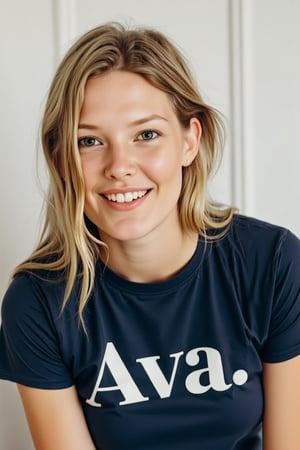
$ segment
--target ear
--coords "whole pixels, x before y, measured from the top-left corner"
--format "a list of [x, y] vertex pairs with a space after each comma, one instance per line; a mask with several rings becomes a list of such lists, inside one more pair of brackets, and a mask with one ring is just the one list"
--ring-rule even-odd
[[190, 120], [189, 128], [185, 132], [185, 140], [184, 138], [185, 143], [184, 147], [182, 165], [184, 167], [188, 167], [193, 161], [197, 155], [199, 150], [199, 146], [202, 132], [202, 128], [200, 122], [197, 118], [193, 117]]

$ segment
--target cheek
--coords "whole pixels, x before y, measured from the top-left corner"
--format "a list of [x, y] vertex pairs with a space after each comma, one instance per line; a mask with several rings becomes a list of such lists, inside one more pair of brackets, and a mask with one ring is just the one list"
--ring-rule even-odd
[[182, 170], [181, 159], [179, 156], [179, 152], [175, 150], [171, 149], [170, 151], [162, 150], [153, 155], [148, 158], [145, 165], [151, 173], [155, 178], [162, 177], [166, 179], [181, 174]]
[[94, 182], [98, 177], [97, 170], [97, 164], [94, 163], [86, 158], [82, 158], [81, 161], [81, 166], [82, 174], [84, 181], [86, 191], [90, 186], [92, 186]]

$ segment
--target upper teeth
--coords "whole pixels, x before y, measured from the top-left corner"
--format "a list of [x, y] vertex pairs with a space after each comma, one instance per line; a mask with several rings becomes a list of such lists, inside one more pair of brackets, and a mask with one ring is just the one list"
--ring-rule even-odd
[[109, 200], [115, 202], [122, 203], [126, 202], [130, 202], [138, 198], [139, 198], [143, 197], [146, 193], [147, 191], [145, 190], [143, 191], [126, 192], [125, 194], [121, 193], [113, 194], [106, 194], [105, 197]]

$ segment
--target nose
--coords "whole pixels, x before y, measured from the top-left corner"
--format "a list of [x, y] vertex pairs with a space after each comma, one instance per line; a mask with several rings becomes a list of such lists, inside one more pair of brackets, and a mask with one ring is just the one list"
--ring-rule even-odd
[[136, 163], [133, 155], [128, 145], [118, 143], [110, 146], [108, 153], [107, 161], [105, 167], [105, 177], [116, 180], [121, 180], [124, 178], [129, 177], [136, 173]]

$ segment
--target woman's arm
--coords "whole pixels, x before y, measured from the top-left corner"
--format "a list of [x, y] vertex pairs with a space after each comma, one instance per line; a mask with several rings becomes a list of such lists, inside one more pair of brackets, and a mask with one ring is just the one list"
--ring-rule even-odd
[[279, 363], [268, 363], [264, 364], [264, 383], [265, 409], [263, 425], [263, 439], [264, 443], [263, 450], [300, 450], [300, 355], [287, 361]]
[[57, 390], [49, 390], [39, 389], [18, 385], [24, 408], [34, 444], [37, 450], [95, 450], [95, 447], [91, 439], [77, 394], [74, 387]]

